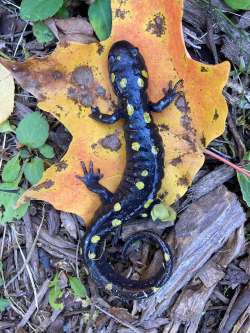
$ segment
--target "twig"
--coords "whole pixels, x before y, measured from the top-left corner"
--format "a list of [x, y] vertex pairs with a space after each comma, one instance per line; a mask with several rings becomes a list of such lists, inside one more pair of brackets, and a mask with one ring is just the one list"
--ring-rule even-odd
[[[33, 300], [29, 307], [27, 311], [22, 317], [23, 317], [19, 324], [18, 323], [17, 328], [21, 328], [25, 326], [34, 312], [37, 306], [35, 300]], [[49, 287], [50, 279], [46, 279], [48, 280], [45, 280], [39, 291], [37, 295], [37, 302], [39, 302], [39, 304], [47, 292]]]
[[242, 174], [250, 178], [250, 172], [243, 168], [229, 161], [213, 152], [207, 149], [204, 149], [204, 153], [228, 165], [237, 171], [237, 172]]
[[20, 245], [18, 241], [16, 229], [12, 225], [12, 229], [15, 239], [16, 243], [18, 247], [24, 263], [24, 267], [25, 267], [28, 273], [30, 280], [32, 288], [33, 288], [34, 296], [37, 308], [38, 310], [38, 307], [37, 294], [35, 285], [33, 277], [31, 271], [24, 254]]
[[0, 261], [2, 261], [3, 252], [4, 248], [4, 245], [6, 233], [7, 226], [5, 223], [4, 227], [2, 239], [1, 249], [0, 256]]
[[6, 285], [6, 288], [15, 281], [16, 278], [22, 273], [26, 266], [29, 262], [33, 253], [35, 247], [40, 233], [40, 231], [42, 227], [44, 221], [44, 217], [45, 213], [43, 208], [43, 211], [42, 220], [36, 232], [36, 236], [34, 240], [34, 242], [31, 248], [29, 253], [28, 253], [27, 257], [24, 261], [24, 263], [20, 270], [17, 273]]
[[23, 39], [24, 34], [29, 23], [27, 21], [26, 24], [23, 30], [23, 32], [22, 32], [17, 44], [13, 55], [15, 57], [19, 47]]
[[[2, 147], [2, 150], [3, 152], [6, 144], [6, 132], [4, 135]], [[3, 161], [3, 157], [1, 155], [0, 164], [0, 171], [2, 166]]]
[[125, 322], [119, 318], [116, 317], [104, 309], [99, 306], [100, 305], [94, 304], [95, 307], [102, 312], [113, 319], [121, 324], [126, 327], [132, 330], [133, 332], [137, 333], [141, 333], [143, 332], [132, 325], [128, 324], [130, 323]]
[[2, 2], [13, 6], [18, 9], [20, 9], [20, 6], [18, 6], [10, 1], [6, 0], [5, 0]]

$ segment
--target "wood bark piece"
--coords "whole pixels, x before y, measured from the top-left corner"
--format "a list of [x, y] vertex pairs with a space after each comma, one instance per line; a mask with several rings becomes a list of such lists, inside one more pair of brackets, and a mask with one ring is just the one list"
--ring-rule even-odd
[[182, 207], [185, 206], [192, 201], [194, 202], [195, 201], [199, 199], [203, 196], [209, 193], [229, 180], [236, 174], [234, 169], [226, 165], [223, 165], [218, 167], [204, 176], [200, 179], [193, 185], [192, 186], [188, 192], [188, 194], [187, 198], [182, 205]]
[[198, 332], [199, 323], [205, 311], [205, 307], [218, 282], [225, 276], [224, 268], [235, 258], [240, 254], [245, 242], [244, 231], [244, 226], [242, 225], [230, 238], [220, 251], [209, 260], [195, 276], [192, 280], [182, 291], [171, 310], [170, 316], [171, 320], [164, 330], [164, 333], [173, 333], [182, 326], [185, 325], [185, 332], [190, 333]]
[[189, 206], [181, 215], [175, 229], [176, 234], [177, 248], [176, 254], [177, 256], [173, 273], [167, 284], [153, 297], [141, 304], [143, 308], [141, 321], [151, 320], [160, 316], [163, 312], [167, 310], [175, 294], [183, 288], [192, 278], [196, 273], [208, 260], [212, 255], [218, 251], [229, 238], [235, 230], [245, 223], [246, 217], [236, 195], [230, 192], [223, 186], [221, 186]]

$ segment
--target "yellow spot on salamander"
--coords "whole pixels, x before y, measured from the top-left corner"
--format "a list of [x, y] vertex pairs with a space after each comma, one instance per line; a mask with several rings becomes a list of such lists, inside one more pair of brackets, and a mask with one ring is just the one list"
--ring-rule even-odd
[[148, 214], [144, 213], [143, 212], [140, 216], [144, 218], [148, 217]]
[[117, 56], [117, 60], [120, 61], [121, 60], [121, 56]]
[[132, 149], [135, 151], [139, 151], [140, 149], [140, 144], [137, 142], [133, 142], [132, 145]]
[[137, 83], [140, 88], [143, 88], [144, 86], [144, 80], [142, 78], [138, 78]]
[[115, 203], [114, 207], [114, 211], [118, 212], [119, 211], [121, 210], [121, 205], [118, 201], [117, 203]]
[[158, 150], [156, 146], [152, 146], [151, 151], [154, 155], [157, 155], [158, 154]]
[[164, 259], [167, 263], [170, 259], [170, 255], [167, 253], [165, 253], [164, 255]]
[[118, 219], [114, 219], [113, 221], [112, 219], [112, 225], [113, 227], [117, 227], [121, 225], [122, 223], [122, 221]]
[[141, 173], [141, 174], [143, 177], [147, 177], [149, 173], [147, 170], [143, 170]]
[[149, 199], [149, 201], [148, 199], [144, 205], [144, 209], [145, 207], [146, 209], [150, 207], [149, 206], [153, 203], [153, 199]]
[[146, 70], [142, 70], [141, 73], [144, 78], [148, 78], [148, 72]]
[[113, 84], [115, 81], [116, 76], [115, 75], [114, 73], [111, 73], [111, 80]]
[[95, 244], [99, 242], [101, 238], [99, 237], [101, 236], [95, 235], [91, 238], [91, 243]]
[[146, 112], [144, 114], [144, 119], [146, 123], [150, 123], [151, 121], [150, 114]]
[[121, 88], [124, 88], [122, 89], [126, 88], [127, 84], [127, 80], [128, 79], [125, 78], [121, 79], [120, 84]]
[[132, 116], [134, 112], [134, 108], [133, 105], [129, 104], [127, 106], [127, 112], [129, 116]]
[[159, 291], [161, 289], [157, 287], [152, 287], [152, 291], [155, 293]]
[[90, 260], [94, 260], [96, 258], [96, 254], [92, 252], [89, 252], [88, 255], [88, 257]]
[[107, 285], [106, 283], [105, 289], [109, 291], [112, 291], [113, 286], [112, 283], [108, 283]]
[[139, 181], [135, 184], [136, 186], [139, 190], [143, 190], [145, 186], [145, 184], [143, 182]]

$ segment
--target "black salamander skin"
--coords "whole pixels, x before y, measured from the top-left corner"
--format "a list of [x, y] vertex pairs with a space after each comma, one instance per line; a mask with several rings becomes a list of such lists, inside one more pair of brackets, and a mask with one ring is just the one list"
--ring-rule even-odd
[[141, 299], [149, 296], [158, 291], [160, 287], [166, 283], [172, 273], [172, 257], [170, 249], [160, 237], [152, 231], [140, 231], [131, 236], [126, 240], [123, 250], [125, 256], [128, 249], [136, 240], [148, 240], [157, 244], [162, 252], [164, 260], [158, 272], [152, 278], [137, 281], [126, 278], [117, 272], [108, 261], [105, 251], [105, 241], [109, 235], [113, 234], [116, 239], [122, 225], [144, 213], [152, 204], [160, 187], [164, 172], [164, 154], [162, 141], [157, 129], [152, 120], [151, 112], [160, 112], [170, 104], [178, 95], [177, 89], [183, 84], [180, 80], [173, 89], [171, 84], [162, 99], [156, 103], [149, 102], [147, 93], [148, 75], [144, 60], [138, 49], [126, 41], [121, 41], [114, 44], [110, 51], [108, 60], [110, 79], [119, 101], [119, 105], [112, 115], [102, 114], [98, 108], [92, 108], [91, 117], [95, 120], [107, 124], [111, 124], [122, 118], [124, 122], [124, 131], [126, 143], [126, 167], [122, 180], [115, 193], [112, 193], [98, 183], [102, 176], [99, 170], [94, 173], [92, 161], [88, 170], [82, 161], [82, 165], [84, 176], [79, 178], [84, 182], [88, 189], [96, 193], [101, 197], [103, 205], [96, 213], [90, 228], [83, 241], [83, 248], [84, 262], [91, 276], [98, 286], [124, 299]]

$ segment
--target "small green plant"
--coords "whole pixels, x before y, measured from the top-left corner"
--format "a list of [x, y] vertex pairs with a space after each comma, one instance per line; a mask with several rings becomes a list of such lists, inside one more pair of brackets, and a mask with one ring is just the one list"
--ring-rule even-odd
[[73, 293], [76, 298], [86, 298], [87, 296], [87, 292], [85, 287], [82, 283], [79, 278], [75, 277], [69, 277], [70, 286]]
[[0, 225], [20, 218], [26, 213], [29, 204], [24, 204], [17, 208], [16, 203], [24, 191], [20, 186], [23, 176], [32, 185], [36, 184], [41, 179], [44, 169], [44, 158], [50, 159], [54, 157], [54, 152], [53, 147], [46, 143], [49, 133], [49, 126], [47, 120], [38, 112], [34, 112], [23, 118], [18, 125], [16, 131], [8, 124], [4, 123], [0, 128], [5, 133], [12, 131], [16, 132], [16, 137], [19, 144], [18, 146], [19, 150], [5, 165], [1, 173], [2, 182], [0, 185], [0, 197], [0, 205], [4, 208], [0, 213]]
[[161, 204], [156, 204], [151, 211], [151, 216], [154, 222], [157, 219], [163, 222], [170, 221], [175, 221], [176, 217], [176, 213], [174, 209], [167, 205], [163, 203], [159, 203]]
[[[237, 173], [237, 175], [240, 186], [242, 193], [243, 197], [249, 208], [250, 206], [250, 178], [247, 176], [241, 173]], [[250, 171], [250, 152], [247, 152], [245, 156], [244, 157], [245, 162], [246, 160], [246, 165], [243, 167], [248, 171]]]
[[95, 0], [95, 2], [90, 5], [89, 8], [88, 13], [89, 19], [94, 30], [97, 36], [101, 41], [107, 39], [110, 35], [112, 27], [112, 17], [111, 4], [110, 0]]
[[[41, 43], [47, 43], [51, 42], [54, 38], [54, 34], [52, 32], [43, 21], [55, 15], [60, 12], [62, 12], [62, 8], [64, 7], [64, 0], [35, 0], [37, 1], [31, 0], [22, 0], [20, 10], [20, 17], [24, 20], [29, 21], [33, 23], [33, 33], [37, 40]], [[66, 8], [64, 8], [65, 13]]]
[[62, 302], [60, 302], [61, 297], [63, 296], [63, 292], [61, 288], [60, 283], [59, 274], [57, 273], [52, 280], [49, 285], [50, 290], [49, 291], [49, 303], [51, 307], [55, 310], [62, 310], [64, 306]]
[[[54, 16], [61, 18], [69, 18], [69, 12], [68, 8], [70, 3], [68, 0], [22, 0], [21, 4], [20, 17], [24, 20], [32, 22], [33, 26], [33, 33], [37, 40], [41, 43], [48, 43], [52, 41], [55, 37], [52, 32], [43, 21]], [[96, 34], [100, 40], [104, 40], [109, 37], [111, 32], [112, 23], [111, 0], [95, 0], [89, 7], [88, 15], [91, 23]]]
[[230, 7], [235, 10], [245, 10], [250, 9], [250, 0], [224, 0], [225, 3]]

